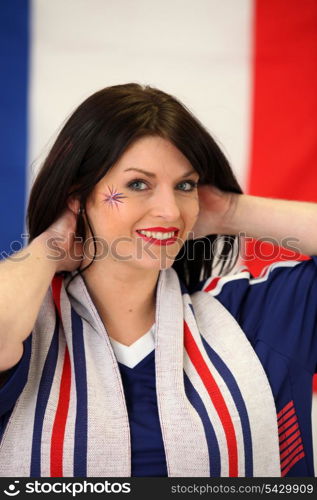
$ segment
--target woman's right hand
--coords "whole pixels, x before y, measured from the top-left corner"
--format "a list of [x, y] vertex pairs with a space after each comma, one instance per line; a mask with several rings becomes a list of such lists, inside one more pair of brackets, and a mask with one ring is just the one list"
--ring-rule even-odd
[[46, 246], [48, 250], [48, 257], [56, 262], [56, 272], [65, 271], [73, 271], [80, 267], [83, 256], [83, 243], [81, 239], [76, 236], [77, 219], [78, 215], [74, 213], [71, 209], [67, 207], [59, 218], [44, 232], [46, 239]]

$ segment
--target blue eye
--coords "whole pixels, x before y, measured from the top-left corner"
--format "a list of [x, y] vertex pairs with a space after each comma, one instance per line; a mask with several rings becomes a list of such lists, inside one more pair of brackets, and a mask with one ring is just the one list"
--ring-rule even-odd
[[191, 186], [190, 189], [186, 189], [185, 191], [189, 191], [190, 192], [192, 191], [197, 187], [198, 183], [190, 180], [189, 181], [185, 181], [179, 184], [189, 184]]
[[[143, 184], [147, 185], [147, 183], [141, 179], [136, 179], [131, 182], [127, 184], [127, 187], [132, 190], [135, 191], [144, 191], [144, 189], [139, 189], [135, 187], [132, 187], [136, 184]], [[184, 181], [178, 184], [178, 186], [184, 184], [188, 184], [190, 185], [190, 189], [181, 189], [181, 191], [190, 192], [197, 188], [198, 183], [191, 180], [187, 180], [189, 181]]]
[[127, 185], [128, 188], [135, 191], [143, 191], [143, 189], [139, 189], [131, 186], [133, 186], [133, 185], [141, 183], [142, 184], [147, 184], [142, 180], [136, 179], [138, 180], [135, 180], [131, 182]]

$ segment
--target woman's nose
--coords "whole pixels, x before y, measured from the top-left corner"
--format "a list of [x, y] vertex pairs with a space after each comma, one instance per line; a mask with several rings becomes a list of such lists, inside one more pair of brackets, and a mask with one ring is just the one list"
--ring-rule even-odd
[[175, 220], [179, 219], [180, 215], [180, 208], [178, 203], [174, 192], [169, 192], [171, 191], [167, 189], [163, 190], [155, 196], [155, 200], [153, 200], [153, 214], [157, 216], [161, 216], [169, 220]]

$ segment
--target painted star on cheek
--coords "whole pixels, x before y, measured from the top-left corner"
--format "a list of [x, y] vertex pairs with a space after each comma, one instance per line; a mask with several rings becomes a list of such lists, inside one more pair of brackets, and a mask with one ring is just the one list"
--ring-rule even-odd
[[116, 206], [118, 210], [119, 203], [123, 203], [122, 199], [125, 198], [127, 198], [128, 197], [122, 194], [124, 193], [119, 193], [112, 185], [111, 189], [109, 185], [107, 185], [109, 194], [105, 194], [105, 196], [104, 201], [108, 203], [111, 207]]

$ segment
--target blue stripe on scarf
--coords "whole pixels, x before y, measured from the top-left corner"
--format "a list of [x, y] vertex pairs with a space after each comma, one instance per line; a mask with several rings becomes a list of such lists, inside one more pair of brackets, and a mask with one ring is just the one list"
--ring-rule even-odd
[[210, 473], [210, 477], [220, 477], [221, 473], [220, 464], [220, 454], [218, 442], [211, 422], [203, 402], [200, 396], [196, 390], [185, 372], [184, 373], [184, 380], [185, 390], [187, 397], [197, 412], [200, 417], [204, 427], [209, 455]]
[[207, 354], [210, 360], [221, 376], [226, 384], [232, 396], [240, 417], [243, 435], [245, 454], [245, 477], [253, 477], [253, 468], [252, 445], [252, 439], [251, 435], [250, 424], [246, 407], [239, 388], [235, 379], [229, 369], [223, 361], [202, 336], [201, 337], [202, 341]]
[[87, 385], [86, 362], [84, 346], [82, 319], [78, 315], [72, 308], [71, 315], [72, 320], [73, 344], [73, 350], [76, 387], [77, 402], [75, 428], [74, 461], [74, 477], [87, 477], [87, 441], [88, 437], [87, 396]]
[[41, 477], [41, 442], [44, 419], [46, 409], [51, 389], [56, 367], [58, 356], [58, 342], [60, 320], [56, 308], [56, 319], [55, 328], [50, 347], [45, 361], [38, 392], [35, 412], [34, 421], [32, 447], [30, 473], [30, 477]]

